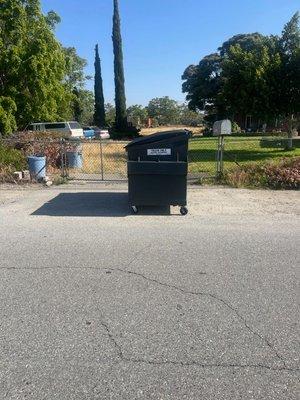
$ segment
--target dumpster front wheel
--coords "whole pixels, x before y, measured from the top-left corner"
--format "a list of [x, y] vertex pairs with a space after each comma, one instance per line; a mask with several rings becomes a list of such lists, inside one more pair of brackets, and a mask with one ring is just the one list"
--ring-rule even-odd
[[187, 215], [188, 213], [188, 208], [184, 206], [183, 205], [180, 209], [181, 216], [182, 215]]
[[133, 213], [136, 214], [138, 213], [138, 209], [137, 206], [132, 206], [131, 208]]

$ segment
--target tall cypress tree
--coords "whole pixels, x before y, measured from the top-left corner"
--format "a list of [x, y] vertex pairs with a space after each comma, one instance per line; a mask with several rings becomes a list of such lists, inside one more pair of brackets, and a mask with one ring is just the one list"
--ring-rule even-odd
[[95, 80], [94, 84], [95, 104], [94, 121], [95, 125], [99, 126], [100, 127], [105, 127], [106, 122], [105, 109], [103, 89], [103, 84], [101, 68], [101, 63], [99, 55], [99, 50], [98, 43], [95, 48], [95, 64], [94, 62], [95, 70]]
[[128, 127], [126, 111], [125, 81], [124, 74], [123, 57], [122, 42], [120, 21], [118, 0], [114, 0], [113, 28], [112, 38], [113, 42], [114, 56], [114, 63], [115, 85], [115, 94], [116, 116], [116, 130], [120, 132], [122, 131], [126, 131]]

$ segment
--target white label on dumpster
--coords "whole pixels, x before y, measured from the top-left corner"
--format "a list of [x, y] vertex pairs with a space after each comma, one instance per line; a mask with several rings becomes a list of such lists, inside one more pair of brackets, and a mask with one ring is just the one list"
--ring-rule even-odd
[[165, 149], [161, 148], [162, 149], [148, 149], [147, 151], [147, 155], [150, 156], [166, 156], [171, 155], [171, 150], [170, 148]]

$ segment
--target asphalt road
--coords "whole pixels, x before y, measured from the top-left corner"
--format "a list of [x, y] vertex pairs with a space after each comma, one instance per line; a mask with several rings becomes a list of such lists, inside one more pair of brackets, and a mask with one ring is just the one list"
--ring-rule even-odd
[[299, 399], [299, 253], [300, 203], [299, 192], [282, 192], [243, 191], [226, 189], [189, 189], [190, 214], [186, 217], [178, 216], [178, 210], [143, 210], [137, 217], [128, 213], [126, 193], [113, 187], [96, 189], [67, 187], [55, 189], [15, 191], [0, 191], [0, 399], [94, 400], [177, 399], [200, 400]]

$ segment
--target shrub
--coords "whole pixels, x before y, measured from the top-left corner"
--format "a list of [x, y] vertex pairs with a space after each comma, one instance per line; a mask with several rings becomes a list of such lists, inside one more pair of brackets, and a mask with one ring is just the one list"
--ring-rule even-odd
[[300, 189], [300, 157], [291, 160], [285, 159], [278, 164], [271, 164], [265, 166], [265, 171], [267, 182], [268, 187], [275, 189]]
[[[279, 139], [262, 138], [260, 142], [260, 146], [263, 148], [278, 148], [287, 149], [288, 145], [288, 140], [287, 138]], [[298, 139], [294, 139], [293, 142], [293, 148], [299, 148], [300, 146], [300, 140]]]
[[1, 168], [8, 167], [15, 170], [20, 170], [24, 169], [25, 166], [26, 168], [26, 158], [22, 152], [10, 147], [0, 143], [0, 164]]
[[136, 127], [129, 123], [127, 127], [121, 132], [116, 130], [115, 126], [110, 129], [109, 131], [110, 135], [113, 140], [120, 140], [133, 139], [138, 137], [139, 135], [140, 129], [136, 128]]
[[203, 130], [203, 137], [212, 137], [213, 135], [213, 130], [211, 128], [207, 127]]
[[239, 125], [235, 122], [232, 122], [232, 133], [235, 134], [239, 134], [241, 133], [241, 129]]
[[236, 168], [228, 172], [224, 176], [224, 183], [234, 187], [265, 187], [273, 189], [293, 189], [300, 190], [300, 157], [295, 158], [283, 159], [279, 162], [267, 162], [263, 164], [250, 164]]
[[287, 132], [276, 132], [278, 131], [270, 132], [258, 132], [260, 131], [254, 132], [244, 132], [240, 131], [242, 132], [233, 132], [232, 135], [238, 137], [279, 137], [279, 138], [288, 137], [288, 136]]
[[259, 165], [253, 164], [245, 166], [236, 168], [229, 172], [225, 173], [224, 178], [225, 183], [231, 186], [236, 187], [262, 187], [266, 186], [266, 178], [265, 174], [264, 167]]
[[38, 141], [46, 140], [51, 141], [60, 139], [66, 136], [64, 133], [60, 132], [53, 132], [47, 131], [49, 132], [35, 131], [20, 131], [22, 132], [17, 132], [12, 135], [11, 135], [9, 139], [18, 142]]
[[46, 156], [47, 164], [47, 172], [50, 173], [55, 169], [59, 168], [61, 161], [61, 144], [60, 139], [62, 138], [62, 134], [59, 132], [44, 132], [30, 131], [28, 132], [18, 132], [11, 136], [8, 142], [10, 147], [11, 147], [22, 152], [25, 157], [32, 155], [41, 155]]
[[16, 120], [14, 115], [17, 109], [15, 102], [10, 97], [6, 97], [0, 96], [0, 133], [4, 135], [8, 135], [12, 132], [17, 128]]
[[15, 169], [9, 166], [1, 165], [0, 163], [0, 183], [13, 183], [15, 182], [13, 174], [14, 170]]
[[13, 173], [17, 170], [21, 170], [26, 168], [26, 158], [22, 152], [0, 143], [0, 183], [7, 182], [14, 182], [14, 178]]

